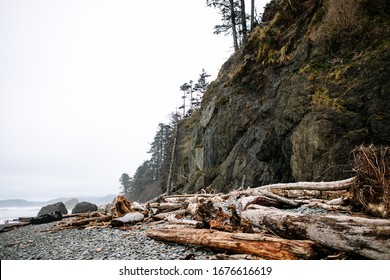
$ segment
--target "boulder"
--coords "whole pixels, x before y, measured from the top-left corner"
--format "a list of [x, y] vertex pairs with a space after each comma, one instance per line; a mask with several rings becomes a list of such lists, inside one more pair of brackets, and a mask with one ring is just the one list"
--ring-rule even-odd
[[49, 214], [44, 214], [37, 217], [31, 218], [30, 221], [31, 224], [39, 224], [48, 223], [61, 220], [62, 219], [62, 215], [61, 211], [55, 211]]
[[98, 210], [97, 204], [96, 206], [95, 204], [88, 202], [80, 202], [75, 205], [75, 206], [72, 210], [72, 214], [82, 213], [93, 212]]
[[58, 211], [62, 213], [60, 214], [68, 214], [67, 208], [66, 208], [64, 203], [62, 202], [58, 202], [56, 203], [44, 206], [41, 208], [37, 215], [37, 217], [47, 214], [53, 214], [51, 213]]
[[67, 209], [73, 209], [78, 202], [79, 204], [79, 200], [77, 198], [73, 198], [65, 202], [65, 205]]

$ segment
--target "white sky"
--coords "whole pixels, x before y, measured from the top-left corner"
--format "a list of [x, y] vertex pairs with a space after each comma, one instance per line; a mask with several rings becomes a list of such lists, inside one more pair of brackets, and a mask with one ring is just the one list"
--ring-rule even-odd
[[[216, 10], [205, 7], [205, 0], [157, 0], [141, 1], [119, 0], [0, 0], [0, 199], [21, 198], [31, 200], [45, 200], [59, 197], [96, 196], [119, 193], [119, 178], [123, 172], [133, 175], [137, 167], [150, 156], [147, 151], [156, 131], [159, 122], [168, 122], [168, 114], [180, 106], [181, 98], [180, 86], [191, 79], [195, 81], [203, 68], [215, 78], [222, 64], [231, 55], [231, 37], [213, 35], [213, 26], [219, 23], [220, 17]], [[267, 1], [257, 0], [257, 6], [262, 8]]]

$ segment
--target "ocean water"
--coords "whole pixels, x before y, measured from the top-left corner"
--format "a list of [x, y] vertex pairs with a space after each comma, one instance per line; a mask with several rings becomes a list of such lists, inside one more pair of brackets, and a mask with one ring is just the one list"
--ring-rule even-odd
[[11, 222], [11, 221], [20, 217], [36, 217], [36, 216], [41, 208], [42, 207], [11, 207], [7, 208], [0, 208], [0, 224], [4, 224], [6, 220]]

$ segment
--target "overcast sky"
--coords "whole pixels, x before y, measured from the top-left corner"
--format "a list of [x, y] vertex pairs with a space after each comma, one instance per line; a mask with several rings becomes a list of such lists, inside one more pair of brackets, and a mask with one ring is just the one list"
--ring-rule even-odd
[[[59, 197], [96, 196], [119, 193], [119, 178], [123, 172], [133, 175], [137, 167], [150, 156], [147, 151], [156, 131], [159, 122], [168, 122], [168, 115], [181, 105], [180, 84], [196, 79], [203, 68], [215, 78], [222, 64], [232, 53], [232, 38], [213, 34], [213, 26], [219, 23], [220, 17], [216, 10], [205, 7], [205, 0], [151, 0], [147, 1], [111, 0], [14, 0], [0, 0], [0, 199], [21, 198], [31, 200], [45, 200]], [[257, 1], [258, 7], [263, 7], [266, 1]]]

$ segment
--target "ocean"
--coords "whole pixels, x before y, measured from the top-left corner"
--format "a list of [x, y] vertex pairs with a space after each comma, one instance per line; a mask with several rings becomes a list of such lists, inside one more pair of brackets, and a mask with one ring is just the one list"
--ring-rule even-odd
[[38, 213], [41, 208], [42, 207], [10, 207], [6, 208], [0, 208], [0, 224], [4, 224], [6, 220], [11, 222], [11, 221], [20, 217], [35, 217]]

